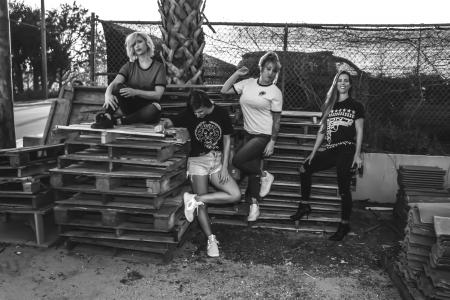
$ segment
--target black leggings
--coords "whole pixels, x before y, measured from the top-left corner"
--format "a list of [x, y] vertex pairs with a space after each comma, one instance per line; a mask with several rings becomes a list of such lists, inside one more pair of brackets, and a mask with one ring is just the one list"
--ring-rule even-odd
[[[119, 93], [120, 89], [128, 87], [125, 84], [121, 83], [115, 86], [113, 90], [113, 95], [118, 99], [118, 105], [123, 113], [122, 124], [146, 123], [153, 124], [159, 122], [160, 118], [161, 111], [150, 100], [139, 97], [124, 97]], [[109, 105], [105, 112], [113, 115], [115, 111]]]
[[301, 172], [301, 190], [302, 200], [307, 201], [310, 199], [312, 181], [311, 180], [313, 173], [331, 168], [336, 166], [339, 192], [341, 199], [341, 207], [342, 205], [341, 216], [342, 220], [349, 221], [352, 210], [352, 197], [350, 188], [351, 182], [351, 168], [354, 157], [355, 150], [354, 147], [338, 147], [334, 149], [328, 149], [322, 152], [318, 152], [309, 164], [304, 164], [304, 172]]
[[271, 137], [270, 135], [261, 134], [255, 135], [245, 132], [244, 137], [244, 143], [234, 156], [232, 162], [234, 166], [241, 170], [244, 176], [248, 176], [248, 186], [245, 195], [245, 199], [250, 203], [252, 198], [256, 199], [259, 201], [261, 197], [259, 195], [261, 185], [260, 181], [261, 173], [261, 162], [263, 158], [263, 152]]

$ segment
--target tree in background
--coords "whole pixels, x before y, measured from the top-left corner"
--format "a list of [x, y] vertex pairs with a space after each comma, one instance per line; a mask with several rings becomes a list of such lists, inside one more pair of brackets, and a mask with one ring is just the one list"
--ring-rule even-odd
[[59, 88], [64, 84], [78, 78], [83, 81], [88, 81], [88, 69], [90, 46], [90, 15], [88, 15], [88, 10], [81, 7], [75, 2], [71, 5], [65, 4], [61, 4], [60, 9], [48, 11], [46, 19], [47, 24], [48, 74], [49, 86], [56, 82]]
[[33, 89], [37, 90], [40, 89], [39, 77], [41, 68], [40, 61], [40, 33], [38, 23], [40, 19], [39, 10], [34, 10], [27, 6], [22, 2], [11, 1], [9, 9], [10, 20], [12, 65], [13, 81], [14, 89], [16, 93], [24, 93], [24, 81], [30, 82], [24, 78], [29, 77], [33, 78]]
[[[63, 85], [76, 79], [83, 81], [89, 81], [88, 69], [90, 45], [90, 16], [87, 11], [74, 1], [72, 5], [61, 4], [60, 9], [46, 10], [46, 28], [48, 72], [48, 86], [59, 89]], [[13, 70], [13, 81], [15, 93], [23, 93], [29, 86], [31, 80], [33, 90], [38, 91], [40, 87], [41, 73], [41, 63], [40, 18], [40, 9], [33, 9], [20, 1], [13, 0], [9, 3], [10, 7], [12, 60]]]
[[204, 34], [202, 28], [203, 23], [206, 19], [204, 15], [205, 1], [201, 0], [159, 0], [158, 4], [162, 22], [161, 30], [163, 43], [161, 55], [168, 68], [168, 82], [177, 84], [188, 83], [193, 84], [202, 83], [203, 59], [202, 55], [205, 44]]

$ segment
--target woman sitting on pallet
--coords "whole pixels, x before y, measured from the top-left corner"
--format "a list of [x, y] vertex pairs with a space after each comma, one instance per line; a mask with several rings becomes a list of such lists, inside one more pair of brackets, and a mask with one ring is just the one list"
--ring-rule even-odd
[[[360, 169], [362, 164], [361, 154], [360, 156], [363, 133], [364, 109], [361, 103], [354, 100], [351, 96], [352, 85], [350, 73], [344, 71], [337, 73], [327, 94], [327, 98], [322, 107], [322, 113], [321, 126], [318, 132], [314, 147], [311, 153], [305, 160], [300, 170], [301, 174], [301, 195], [302, 199], [295, 214], [291, 216], [291, 220], [298, 220], [311, 212], [311, 206], [307, 203], [303, 203], [303, 201], [309, 201], [312, 183], [311, 179], [314, 172], [325, 170], [335, 166], [337, 170], [338, 187], [341, 198], [341, 221], [337, 230], [329, 239], [339, 241], [343, 239], [350, 230], [349, 221], [352, 210], [351, 179], [351, 168], [355, 166]], [[326, 139], [325, 151], [317, 152], [324, 139]]]
[[277, 54], [273, 52], [268, 52], [260, 58], [259, 63], [260, 74], [259, 78], [250, 78], [235, 83], [240, 77], [248, 74], [249, 69], [245, 67], [240, 68], [224, 83], [221, 92], [225, 94], [236, 94], [241, 95], [239, 100], [243, 114], [245, 135], [244, 138], [244, 144], [237, 152], [233, 158], [233, 165], [242, 171], [248, 178], [248, 184], [245, 196], [250, 205], [248, 221], [256, 221], [260, 214], [258, 202], [269, 193], [274, 177], [272, 174], [262, 170], [261, 165], [263, 156], [269, 156], [273, 154], [275, 141], [278, 134], [283, 101], [281, 91], [275, 84], [281, 65]]
[[[165, 65], [153, 59], [154, 51], [154, 45], [149, 35], [142, 32], [134, 32], [127, 36], [125, 43], [127, 55], [130, 61], [122, 66], [114, 80], [108, 86], [105, 93], [105, 101], [103, 107], [106, 112], [100, 113], [96, 116], [96, 122], [90, 127], [101, 129], [113, 128], [116, 125], [122, 125], [137, 123], [155, 123], [159, 122], [161, 108], [159, 101], [165, 89], [167, 83]], [[121, 117], [113, 115], [119, 107], [122, 113]]]
[[[207, 255], [211, 257], [219, 257], [219, 252], [216, 237], [212, 233], [206, 206], [205, 204], [227, 204], [239, 201], [241, 197], [241, 193], [237, 184], [230, 175], [228, 169], [228, 164], [230, 152], [230, 135], [234, 132], [227, 110], [213, 104], [206, 93], [200, 90], [193, 90], [190, 96], [188, 108], [176, 116], [163, 121], [166, 127], [186, 127], [189, 131], [191, 142], [191, 148], [188, 160], [187, 171], [194, 194], [188, 193], [183, 194], [186, 220], [193, 222], [195, 210], [200, 224], [208, 239], [207, 246]], [[209, 181], [218, 190], [214, 192], [208, 192], [208, 186]]]

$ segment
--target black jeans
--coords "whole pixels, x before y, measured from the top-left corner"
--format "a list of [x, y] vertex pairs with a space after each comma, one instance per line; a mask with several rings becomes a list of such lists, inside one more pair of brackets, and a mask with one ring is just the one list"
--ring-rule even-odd
[[245, 132], [244, 137], [244, 143], [234, 156], [232, 161], [233, 165], [239, 169], [244, 176], [248, 176], [248, 186], [245, 195], [245, 199], [250, 202], [253, 197], [259, 201], [261, 197], [259, 195], [261, 185], [260, 181], [261, 173], [261, 162], [263, 158], [263, 152], [271, 137], [270, 135], [261, 134], [255, 135]]
[[[113, 95], [118, 99], [118, 105], [123, 113], [122, 124], [146, 123], [153, 124], [159, 122], [160, 118], [161, 111], [155, 106], [151, 100], [140, 98], [142, 97], [124, 97], [119, 93], [120, 89], [128, 87], [125, 84], [121, 83], [115, 86], [113, 90]], [[110, 106], [106, 109], [106, 113], [113, 115], [115, 111]]]
[[309, 164], [304, 164], [304, 172], [301, 172], [301, 194], [303, 200], [308, 201], [311, 193], [312, 175], [313, 173], [331, 168], [336, 166], [339, 192], [341, 199], [341, 216], [342, 220], [347, 221], [350, 219], [352, 208], [352, 197], [350, 188], [352, 175], [351, 174], [351, 167], [353, 160], [355, 151], [355, 147], [338, 147], [334, 149], [328, 149], [322, 152], [318, 152]]

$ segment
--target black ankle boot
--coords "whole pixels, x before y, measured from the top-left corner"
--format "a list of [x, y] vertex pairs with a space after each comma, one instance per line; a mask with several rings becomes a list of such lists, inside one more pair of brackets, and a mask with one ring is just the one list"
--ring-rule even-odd
[[338, 229], [337, 230], [333, 235], [329, 237], [329, 240], [337, 241], [341, 241], [350, 231], [351, 229], [349, 224], [347, 223], [339, 223]]
[[304, 204], [300, 202], [296, 212], [295, 214], [290, 216], [290, 219], [294, 221], [298, 221], [299, 220], [305, 215], [308, 217], [312, 210], [311, 211], [311, 206], [308, 204]]

